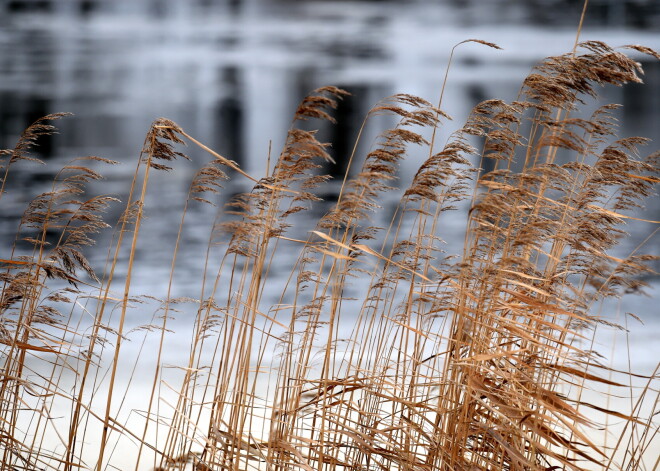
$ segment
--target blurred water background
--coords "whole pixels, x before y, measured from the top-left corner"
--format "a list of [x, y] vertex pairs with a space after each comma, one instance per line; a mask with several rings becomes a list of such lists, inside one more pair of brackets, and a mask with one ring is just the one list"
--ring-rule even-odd
[[[456, 52], [442, 108], [454, 118], [442, 131], [443, 138], [462, 124], [474, 104], [488, 98], [515, 99], [523, 79], [541, 58], [572, 51], [583, 0], [406, 0], [378, 1], [194, 0], [0, 0], [0, 148], [11, 148], [27, 124], [50, 112], [72, 112], [74, 116], [56, 122], [61, 134], [42, 140], [36, 153], [49, 164], [44, 167], [23, 163], [13, 168], [0, 212], [0, 253], [5, 256], [26, 203], [49, 186], [56, 170], [73, 157], [95, 155], [120, 161], [123, 165], [103, 170], [107, 178], [94, 191], [125, 197], [145, 134], [155, 117], [170, 117], [194, 137], [239, 164], [254, 177], [264, 176], [269, 148], [277, 155], [298, 102], [308, 91], [323, 85], [337, 85], [353, 93], [337, 109], [338, 125], [323, 127], [322, 136], [333, 143], [332, 153], [338, 164], [328, 170], [340, 176], [364, 116], [378, 100], [395, 93], [411, 93], [436, 103], [452, 46], [463, 40], [476, 38], [497, 43], [503, 51], [467, 43]], [[172, 250], [190, 177], [210, 156], [191, 147], [192, 163], [177, 163], [173, 172], [153, 177], [134, 281], [134, 292], [164, 297]], [[656, 0], [591, 0], [581, 40], [599, 39], [613, 46], [638, 43], [660, 50], [660, 2]], [[639, 135], [654, 138], [653, 151], [660, 140], [660, 62], [639, 55], [645, 71], [645, 84], [603, 89], [601, 103], [620, 103], [621, 136]], [[643, 319], [647, 327], [633, 326], [630, 349], [638, 371], [650, 373], [659, 358], [657, 303], [648, 298], [626, 296], [619, 305], [608, 304], [611, 314], [633, 311]], [[190, 290], [198, 285], [210, 224], [188, 230], [179, 260], [174, 296], [199, 296]], [[656, 228], [651, 223], [630, 224], [631, 239], [620, 251], [627, 254]], [[442, 234], [455, 249], [460, 247], [465, 214], [456, 214], [446, 229], [453, 237]], [[217, 204], [252, 185], [239, 178], [228, 183]], [[370, 125], [362, 139], [362, 155], [388, 120]], [[401, 166], [401, 180], [409, 182], [423, 156], [411, 156], [412, 163]], [[656, 197], [638, 217], [660, 221], [660, 205]], [[207, 223], [215, 216], [212, 209], [194, 206], [191, 211]], [[379, 222], [390, 220], [395, 202], [384, 200]], [[106, 249], [91, 252], [92, 263], [102, 270]], [[656, 236], [642, 250], [658, 254], [660, 239]], [[651, 276], [651, 294], [660, 295], [658, 279]], [[337, 186], [329, 185], [325, 191], [330, 202], [336, 196]], [[274, 303], [281, 285], [274, 281], [271, 295]], [[106, 248], [111, 235], [102, 234], [99, 245]], [[605, 338], [600, 346], [606, 355], [612, 349]], [[311, 215], [316, 218], [328, 207], [320, 205]], [[181, 318], [174, 330], [186, 332]], [[115, 222], [119, 207], [106, 218]]]
[[[172, 119], [190, 134], [258, 177], [264, 174], [269, 148], [276, 154], [281, 147], [297, 103], [309, 91], [323, 85], [338, 85], [353, 93], [336, 111], [338, 126], [323, 126], [322, 138], [332, 142], [332, 154], [338, 164], [329, 170], [337, 176], [342, 174], [364, 115], [378, 100], [395, 93], [411, 93], [436, 103], [452, 46], [470, 37], [498, 43], [502, 52], [472, 43], [460, 47], [450, 73], [442, 108], [454, 118], [441, 129], [444, 137], [462, 124], [474, 104], [489, 97], [513, 101], [531, 67], [545, 57], [571, 51], [582, 7], [582, 0], [397, 1], [167, 0], [4, 0], [0, 2], [0, 148], [11, 148], [27, 125], [47, 113], [70, 112], [76, 116], [57, 122], [60, 134], [41, 141], [37, 153], [50, 164], [47, 168], [25, 165], [12, 171], [11, 196], [4, 204], [2, 230], [14, 234], [8, 220], [18, 218], [23, 204], [51, 179], [54, 170], [73, 157], [96, 154], [125, 164], [106, 171], [105, 192], [124, 194], [148, 126], [157, 116]], [[660, 0], [591, 0], [581, 40], [598, 39], [615, 46], [634, 43], [660, 49]], [[588, 111], [603, 103], [618, 103], [624, 106], [618, 113], [622, 136], [640, 135], [654, 139], [656, 148], [660, 133], [660, 63], [647, 57], [639, 56], [645, 71], [645, 84], [603, 89], [601, 102], [588, 104]], [[181, 200], [193, 172], [210, 157], [198, 149], [189, 149], [194, 163], [178, 165], [153, 201], [164, 208]], [[358, 156], [364, 154], [387, 121], [367, 127]], [[402, 187], [412, 177], [422, 157], [414, 155], [401, 170]], [[651, 225], [635, 225], [627, 251], [650, 233]], [[660, 206], [655, 200], [641, 217], [657, 220]], [[230, 184], [226, 195], [250, 188], [240, 178]], [[151, 210], [169, 227], [177, 225], [156, 207]], [[328, 186], [329, 197], [337, 189]]]

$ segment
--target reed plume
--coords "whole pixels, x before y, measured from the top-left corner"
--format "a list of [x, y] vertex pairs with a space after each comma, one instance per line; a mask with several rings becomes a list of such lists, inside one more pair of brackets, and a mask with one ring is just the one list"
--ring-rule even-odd
[[[658, 152], [643, 155], [646, 138], [617, 138], [615, 105], [602, 106], [586, 118], [576, 114], [602, 87], [641, 81], [641, 66], [622, 52], [591, 40], [571, 53], [542, 61], [524, 81], [517, 100], [510, 103], [496, 99], [481, 102], [438, 151], [435, 137], [450, 115], [422, 98], [400, 93], [378, 103], [365, 118], [386, 114], [397, 121], [362, 159], [353, 151], [336, 203], [315, 222], [301, 214], [321, 202], [320, 191], [330, 178], [321, 171], [331, 157], [315, 131], [303, 129], [302, 121], [333, 120], [331, 112], [348, 93], [332, 86], [317, 89], [298, 106], [281, 153], [263, 178], [249, 175], [231, 160], [211, 150], [170, 120], [157, 119], [148, 131], [125, 206], [116, 223], [108, 225], [101, 216], [118, 201], [106, 195], [90, 196], [89, 182], [101, 179], [98, 167], [116, 163], [96, 156], [75, 160], [58, 172], [51, 189], [32, 200], [18, 224], [16, 241], [1, 258], [0, 339], [2, 355], [0, 469], [109, 469], [119, 457], [131, 467], [164, 470], [323, 469], [525, 470], [642, 469], [653, 466], [652, 446], [657, 446], [657, 367], [639, 395], [626, 381], [641, 375], [613, 370], [592, 347], [596, 327], [621, 328], [597, 311], [602, 300], [643, 291], [654, 257], [635, 251], [624, 257], [612, 251], [627, 235], [623, 227], [658, 184]], [[150, 172], [171, 170], [185, 156], [183, 144], [198, 146], [213, 158], [193, 175], [183, 207], [162, 299], [132, 294], [132, 277], [140, 267], [140, 230], [148, 210]], [[229, 175], [252, 182], [253, 189], [220, 205], [207, 227], [208, 241], [189, 277], [198, 279], [197, 291], [174, 297], [182, 247], [194, 208], [217, 204]], [[6, 151], [0, 196], [11, 189], [10, 173], [41, 134], [55, 131], [47, 122], [63, 115], [49, 115], [28, 128], [13, 150]], [[190, 344], [172, 366], [167, 361], [176, 313], [189, 317]], [[86, 258], [99, 232], [114, 227], [105, 267], [101, 270]], [[398, 168], [415, 146], [427, 156], [410, 182], [398, 182]], [[590, 392], [604, 386], [634, 397], [638, 405], [627, 412], [606, 407], [607, 392]], [[448, 252], [446, 230], [457, 217], [466, 218], [462, 251]], [[157, 346], [149, 363], [139, 354], [127, 364], [125, 343], [136, 341]], [[624, 422], [618, 443], [607, 447], [598, 430], [612, 418]], [[370, 221], [394, 195], [401, 199], [387, 228]], [[149, 394], [127, 416], [124, 403], [133, 387]], [[650, 48], [634, 45], [624, 47], [660, 59]], [[134, 310], [143, 321], [129, 329]], [[642, 408], [645, 400], [656, 401], [650, 411]]]

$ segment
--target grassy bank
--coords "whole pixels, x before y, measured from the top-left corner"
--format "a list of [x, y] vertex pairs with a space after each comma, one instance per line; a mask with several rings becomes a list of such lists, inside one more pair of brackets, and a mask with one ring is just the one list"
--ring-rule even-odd
[[[618, 327], [599, 311], [603, 300], [643, 290], [651, 259], [640, 248], [622, 258], [611, 251], [626, 235], [623, 229], [658, 181], [658, 153], [644, 154], [646, 138], [618, 138], [612, 105], [600, 107], [586, 119], [577, 113], [596, 96], [598, 87], [639, 82], [640, 66], [624, 52], [660, 55], [639, 45], [616, 50], [591, 40], [569, 54], [544, 60], [523, 82], [517, 101], [486, 100], [475, 107], [464, 125], [443, 143], [435, 136], [449, 115], [423, 98], [402, 94], [383, 99], [366, 116], [391, 115], [398, 124], [383, 132], [368, 155], [343, 156], [351, 162], [335, 204], [316, 221], [300, 216], [318, 204], [329, 179], [322, 172], [332, 157], [310, 128], [327, 119], [346, 92], [333, 87], [318, 88], [299, 105], [281, 153], [268, 158], [267, 176], [247, 175], [232, 161], [212, 151], [169, 119], [157, 119], [148, 131], [125, 202], [92, 192], [103, 166], [117, 164], [99, 157], [75, 159], [56, 174], [51, 188], [29, 203], [16, 229], [16, 243], [1, 248], [0, 345], [1, 356], [0, 469], [117, 469], [184, 469], [207, 470], [269, 469], [452, 470], [657, 469], [658, 374], [640, 378], [635, 371], [612, 371], [593, 347], [596, 329]], [[183, 143], [204, 149], [211, 158], [191, 180], [173, 252], [158, 256], [171, 261], [171, 273], [156, 281], [168, 291], [163, 300], [132, 291], [132, 280], [150, 243], [140, 239], [154, 173], [186, 165]], [[179, 253], [194, 205], [214, 204], [228, 177], [254, 182], [253, 190], [218, 208], [215, 220], [192, 221], [208, 233], [208, 245], [200, 250], [198, 287], [184, 298], [173, 298]], [[32, 125], [4, 156], [0, 206], [12, 189], [12, 170], [35, 159], [29, 150], [64, 115], [50, 115]], [[403, 189], [393, 219], [383, 228], [369, 222], [394, 185]], [[397, 182], [397, 171], [413, 145], [428, 157], [410, 182]], [[189, 312], [192, 337], [172, 352], [172, 319], [179, 312]], [[444, 228], [458, 217], [466, 233], [461, 252], [446, 252]], [[608, 407], [609, 397], [629, 397], [629, 410]], [[112, 232], [110, 247], [93, 245], [100, 231]], [[106, 222], [103, 214], [123, 203], [122, 217]], [[99, 250], [106, 265], [93, 268], [86, 258]], [[285, 258], [292, 268], [283, 276], [281, 266]], [[277, 300], [265, 294], [278, 285]]]

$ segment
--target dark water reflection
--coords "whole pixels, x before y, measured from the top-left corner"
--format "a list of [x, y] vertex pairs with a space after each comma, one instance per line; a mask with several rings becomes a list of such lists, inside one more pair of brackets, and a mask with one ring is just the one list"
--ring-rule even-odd
[[[0, 1], [0, 148], [11, 148], [25, 126], [44, 114], [66, 110], [76, 115], [58, 122], [61, 134], [40, 140], [38, 153], [50, 164], [44, 168], [25, 163], [13, 168], [0, 219], [0, 239], [4, 248], [13, 237], [25, 202], [48, 188], [53, 174], [66, 160], [83, 155], [96, 155], [121, 161], [122, 166], [105, 170], [108, 180], [92, 186], [90, 191], [125, 196], [149, 122], [162, 115], [172, 119], [198, 139], [237, 162], [251, 174], [263, 176], [270, 147], [274, 156], [281, 146], [298, 100], [314, 87], [331, 84], [344, 87], [354, 94], [337, 109], [338, 126], [323, 126], [319, 135], [333, 143], [332, 152], [337, 164], [326, 169], [337, 177], [343, 174], [362, 118], [380, 98], [403, 91], [436, 101], [451, 46], [472, 36], [495, 42], [505, 49], [501, 52], [471, 45], [459, 50], [451, 72], [443, 108], [456, 119], [441, 132], [444, 138], [464, 121], [474, 103], [489, 98], [515, 99], [521, 82], [532, 65], [547, 55], [564, 53], [572, 48], [580, 1], [474, 2], [406, 2], [353, 2], [344, 8], [325, 2], [266, 2], [238, 1], [55, 2]], [[167, 272], [190, 177], [209, 156], [191, 147], [192, 163], [178, 163], [174, 172], [153, 178], [139, 255], [143, 272], [136, 275], [137, 289], [164, 295], [161, 274]], [[660, 50], [660, 37], [653, 31], [660, 18], [655, 1], [643, 12], [634, 9], [639, 2], [595, 2], [582, 38], [607, 40], [612, 46], [637, 42]], [[660, 140], [660, 64], [644, 59], [646, 84], [603, 90], [603, 102], [623, 103], [620, 113], [622, 136], [641, 135]], [[188, 218], [194, 222], [183, 241], [179, 270], [183, 272], [177, 295], [188, 295], [186, 280], [198, 277], [215, 209], [193, 206]], [[448, 220], [448, 244], [460, 251], [462, 215], [456, 214]], [[653, 230], [653, 224], [630, 224], [633, 239], [622, 251], [629, 251]], [[363, 155], [387, 120], [366, 128], [357, 155]], [[216, 202], [221, 206], [234, 194], [250, 187], [238, 178]], [[401, 167], [401, 178], [408, 182], [423, 156], [412, 154], [410, 163]], [[385, 200], [378, 224], [385, 225], [396, 208], [394, 200]], [[639, 217], [660, 220], [660, 206], [656, 198]], [[102, 266], [106, 253], [102, 250], [92, 252], [96, 266]], [[337, 185], [323, 189], [330, 202], [336, 197]], [[106, 216], [110, 223], [119, 218], [119, 206]], [[112, 234], [103, 234], [99, 245], [106, 248]], [[658, 237], [646, 249], [658, 252]], [[323, 211], [319, 206], [312, 215], [317, 219]]]

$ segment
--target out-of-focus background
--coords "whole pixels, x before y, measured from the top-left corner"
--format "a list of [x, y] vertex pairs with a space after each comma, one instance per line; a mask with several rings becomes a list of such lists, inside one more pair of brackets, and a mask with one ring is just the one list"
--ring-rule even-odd
[[[0, 9], [0, 148], [10, 147], [27, 124], [48, 112], [67, 111], [76, 115], [60, 123], [62, 135], [42, 144], [42, 152], [47, 159], [91, 153], [126, 161], [137, 153], [150, 122], [161, 115], [170, 118], [208, 145], [240, 163], [250, 172], [262, 169], [270, 140], [278, 150], [298, 100], [317, 85], [340, 85], [355, 94], [339, 110], [339, 124], [329, 135], [339, 160], [350, 151], [357, 127], [370, 107], [381, 98], [397, 92], [415, 93], [435, 103], [452, 45], [467, 38], [478, 38], [499, 44], [503, 52], [472, 44], [460, 48], [453, 66], [443, 107], [460, 124], [475, 103], [486, 98], [515, 99], [521, 80], [542, 57], [572, 50], [583, 0], [398, 0], [394, 1], [237, 0], [1, 0]], [[590, 0], [582, 39], [599, 39], [616, 46], [637, 42], [657, 49], [660, 44], [660, 2], [656, 0]], [[657, 137], [660, 108], [660, 64], [651, 58], [639, 56], [646, 72], [646, 85], [604, 90], [604, 100], [623, 104], [623, 133]]]
[[[99, 187], [103, 193], [125, 194], [148, 126], [158, 116], [168, 117], [205, 144], [237, 162], [255, 177], [263, 176], [270, 146], [276, 156], [299, 100], [312, 89], [324, 85], [337, 85], [353, 93], [337, 109], [337, 126], [324, 126], [323, 137], [331, 141], [337, 166], [329, 170], [340, 176], [364, 116], [378, 100], [395, 93], [411, 93], [437, 103], [450, 51], [460, 41], [474, 37], [501, 45], [501, 52], [478, 44], [463, 44], [456, 52], [442, 106], [455, 119], [442, 130], [442, 137], [462, 124], [474, 104], [488, 98], [515, 100], [522, 80], [543, 57], [572, 51], [583, 0], [393, 0], [389, 1], [253, 0], [0, 0], [0, 148], [11, 148], [26, 125], [49, 112], [70, 112], [76, 115], [56, 122], [61, 134], [42, 140], [37, 153], [49, 163], [46, 168], [24, 163], [12, 170], [0, 216], [1, 251], [14, 237], [18, 221], [27, 201], [49, 186], [54, 172], [66, 161], [77, 156], [96, 155], [120, 161], [124, 164], [105, 172], [109, 178]], [[136, 290], [163, 295], [169, 261], [180, 215], [171, 209], [183, 203], [191, 175], [209, 156], [190, 148], [193, 164], [180, 164], [151, 188], [150, 226], [145, 226], [141, 270], [135, 277]], [[634, 43], [660, 49], [660, 2], [656, 0], [590, 0], [581, 40], [596, 39], [617, 46]], [[642, 135], [660, 141], [660, 62], [640, 55], [646, 84], [603, 89], [601, 103], [620, 103], [621, 136]], [[654, 224], [631, 224], [632, 240], [623, 250], [629, 252], [655, 228]], [[207, 242], [207, 226], [183, 241], [183, 253]], [[198, 256], [182, 256], [180, 264], [182, 273], [196, 273]], [[641, 217], [660, 220], [660, 204], [655, 199]], [[369, 147], [380, 130], [377, 123], [362, 136], [363, 148]], [[411, 164], [402, 166], [401, 177], [406, 182], [418, 168], [413, 154]], [[228, 183], [228, 194], [249, 189], [247, 180]], [[644, 250], [658, 253], [657, 236]], [[186, 276], [175, 294], [186, 295]], [[96, 267], [103, 262], [106, 252], [99, 249]], [[393, 206], [384, 201], [384, 220]], [[648, 311], [652, 303], [639, 304], [641, 311]], [[461, 214], [455, 216], [458, 226], [465, 225]]]

